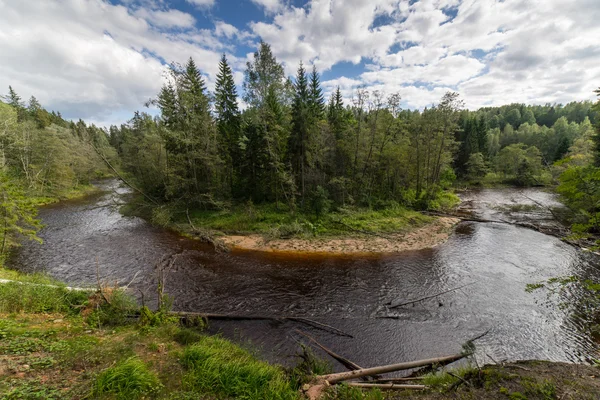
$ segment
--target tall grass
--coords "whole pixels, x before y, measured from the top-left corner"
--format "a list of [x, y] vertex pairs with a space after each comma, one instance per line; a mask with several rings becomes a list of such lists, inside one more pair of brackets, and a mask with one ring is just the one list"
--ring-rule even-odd
[[210, 336], [204, 336], [196, 343], [186, 348], [181, 357], [181, 361], [187, 372], [183, 379], [185, 389], [199, 393], [213, 394], [219, 397], [253, 400], [277, 400], [298, 399], [299, 395], [290, 383], [282, 369], [258, 360], [245, 350], [220, 337]]
[[152, 394], [160, 389], [161, 385], [156, 375], [150, 371], [144, 362], [137, 358], [133, 357], [125, 360], [113, 367], [107, 369], [100, 373], [96, 379], [91, 394], [92, 396], [107, 395], [111, 395], [118, 399], [137, 399]]
[[0, 284], [0, 313], [16, 313], [20, 312], [41, 313], [57, 312], [68, 313], [73, 312], [75, 306], [83, 305], [88, 299], [88, 293], [79, 291], [71, 291], [61, 286], [45, 286], [42, 284], [36, 284], [11, 282]]

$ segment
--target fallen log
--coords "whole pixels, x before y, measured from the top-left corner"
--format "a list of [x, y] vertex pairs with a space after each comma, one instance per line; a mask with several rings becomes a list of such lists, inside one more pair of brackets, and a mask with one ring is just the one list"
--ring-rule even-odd
[[374, 380], [370, 383], [389, 383], [400, 382], [415, 381], [422, 380], [425, 378], [423, 377], [401, 377], [397, 378], [386, 378], [388, 379], [383, 378]]
[[337, 334], [342, 336], [346, 336], [353, 339], [353, 336], [332, 326], [316, 321], [307, 318], [301, 317], [285, 317], [283, 318], [292, 321], [301, 322], [323, 330], [330, 330]]
[[388, 365], [362, 369], [348, 372], [336, 373], [317, 377], [318, 380], [332, 384], [358, 378], [365, 376], [370, 376], [403, 370], [415, 368], [428, 365], [454, 362], [467, 357], [467, 354], [454, 354], [456, 355], [414, 361]]
[[404, 389], [415, 390], [423, 390], [429, 387], [425, 385], [398, 384], [390, 383], [389, 384], [371, 383], [366, 383], [350, 382], [346, 385], [354, 387], [371, 389], [376, 388], [386, 390], [400, 390]]
[[353, 336], [336, 328], [326, 324], [303, 317], [279, 316], [255, 315], [223, 314], [173, 311], [168, 314], [175, 316], [177, 316], [182, 319], [195, 318], [199, 318], [219, 320], [278, 320], [280, 321], [285, 320], [299, 322], [312, 327], [337, 334], [338, 335], [353, 338]]
[[199, 229], [194, 225], [190, 217], [189, 213], [189, 209], [186, 208], [186, 216], [189, 224], [193, 232], [193, 233], [197, 235], [199, 240], [205, 243], [212, 245], [217, 252], [221, 252], [225, 253], [230, 251], [230, 249], [222, 240], [214, 238], [208, 231]]
[[439, 296], [445, 294], [461, 289], [465, 287], [476, 283], [477, 282], [472, 282], [461, 286], [431, 295], [427, 296], [414, 300], [398, 304], [393, 304], [388, 307], [391, 308], [395, 308], [408, 305], [415, 304], [415, 303], [434, 298]]
[[305, 337], [311, 342], [320, 348], [329, 355], [345, 367], [350, 370], [357, 370], [364, 369], [357, 364], [334, 352], [326, 347], [320, 343], [313, 337], [307, 333], [299, 330], [295, 330], [296, 332]]

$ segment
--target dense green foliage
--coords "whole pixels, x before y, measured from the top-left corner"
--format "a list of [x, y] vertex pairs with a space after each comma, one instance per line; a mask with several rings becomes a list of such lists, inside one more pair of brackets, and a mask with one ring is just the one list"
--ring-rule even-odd
[[248, 107], [241, 113], [237, 106], [237, 96], [231, 70], [225, 57], [221, 59], [214, 97], [206, 91], [202, 76], [191, 59], [185, 66], [172, 65], [170, 79], [153, 103], [160, 109], [160, 116], [155, 118], [138, 112], [128, 124], [110, 128], [111, 140], [123, 161], [123, 167], [134, 176], [140, 188], [159, 203], [169, 203], [185, 208], [222, 209], [232, 202], [244, 202], [284, 204], [294, 213], [298, 208], [321, 217], [333, 208], [347, 205], [372, 206], [387, 201], [427, 208], [455, 178], [451, 165], [457, 145], [455, 140], [462, 104], [455, 92], [446, 94], [439, 105], [421, 112], [401, 111], [399, 95], [385, 96], [379, 92], [358, 91], [351, 105], [345, 105], [339, 89], [326, 106], [317, 69], [307, 72], [301, 64], [294, 82], [285, 78], [283, 67], [277, 61], [266, 43], [261, 43], [245, 73], [243, 98]]
[[[466, 111], [457, 93], [446, 93], [438, 104], [420, 111], [401, 110], [401, 97], [358, 88], [349, 104], [345, 104], [339, 88], [325, 102], [318, 72], [313, 66], [311, 73], [300, 63], [294, 80], [285, 77], [283, 66], [277, 61], [268, 44], [262, 43], [245, 71], [242, 97], [247, 107], [240, 112], [233, 74], [224, 55], [220, 62], [214, 96], [206, 90], [203, 76], [191, 58], [185, 66], [172, 65], [170, 79], [153, 102], [161, 113], [155, 118], [138, 112], [128, 124], [110, 127], [110, 141], [120, 155], [124, 169], [132, 175], [139, 187], [158, 204], [168, 204], [175, 209], [229, 210], [232, 204], [271, 203], [294, 214], [314, 215], [317, 219], [341, 207], [351, 206], [373, 208], [389, 203], [418, 208], [435, 208], [440, 197], [458, 176], [461, 181], [517, 184], [522, 186], [548, 184], [552, 179], [552, 164], [572, 154], [576, 146], [585, 147], [599, 114], [590, 102], [575, 102], [565, 105], [530, 106], [519, 104]], [[174, 217], [166, 207], [156, 213], [156, 220], [165, 225]]]
[[21, 237], [34, 238], [40, 225], [36, 218], [36, 205], [70, 195], [74, 189], [85, 187], [92, 179], [104, 176], [109, 171], [94, 149], [101, 148], [106, 155], [114, 159], [116, 153], [110, 146], [105, 132], [94, 126], [88, 126], [82, 121], [75, 123], [65, 121], [60, 114], [47, 112], [33, 96], [26, 107], [14, 89], [10, 86], [8, 95], [3, 97], [6, 102], [0, 102], [0, 257], [4, 257], [11, 246], [17, 244]]
[[[580, 233], [589, 232], [595, 234], [600, 234], [600, 124], [597, 121], [595, 135], [586, 128], [585, 134], [578, 138], [569, 149], [565, 159], [556, 164], [561, 168], [560, 183], [557, 189], [564, 202], [573, 212], [573, 231]], [[591, 108], [600, 113], [600, 100]], [[600, 89], [595, 92], [600, 94]]]

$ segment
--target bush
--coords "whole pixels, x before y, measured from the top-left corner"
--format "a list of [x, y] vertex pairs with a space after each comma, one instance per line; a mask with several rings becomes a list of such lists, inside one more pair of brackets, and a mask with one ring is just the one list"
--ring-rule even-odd
[[91, 302], [97, 305], [87, 319], [88, 323], [93, 326], [116, 326], [125, 325], [133, 322], [130, 316], [138, 312], [138, 306], [134, 298], [119, 289], [109, 290], [104, 289], [103, 294], [96, 294], [91, 298]]
[[92, 395], [94, 396], [106, 394], [113, 395], [118, 399], [138, 399], [145, 395], [151, 394], [159, 390], [161, 385], [157, 377], [147, 367], [139, 358], [132, 357], [114, 366], [105, 370], [97, 377], [92, 390]]

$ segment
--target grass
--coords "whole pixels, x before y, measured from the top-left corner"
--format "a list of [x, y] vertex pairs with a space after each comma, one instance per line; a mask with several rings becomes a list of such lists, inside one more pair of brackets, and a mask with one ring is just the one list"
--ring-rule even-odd
[[143, 396], [151, 394], [160, 390], [161, 385], [156, 375], [148, 369], [147, 365], [143, 361], [136, 357], [132, 357], [118, 363], [113, 367], [108, 368], [101, 372], [95, 380], [91, 394], [92, 396], [107, 395], [113, 395], [118, 399], [138, 399]]
[[[189, 213], [194, 224], [203, 228], [228, 234], [248, 234], [252, 233], [263, 234], [271, 238], [283, 238], [296, 237], [309, 238], [318, 236], [323, 237], [330, 237], [354, 235], [361, 231], [376, 233], [399, 233], [431, 223], [434, 218], [397, 205], [381, 210], [350, 207], [340, 208], [317, 219], [314, 215], [299, 212], [293, 213], [281, 204], [278, 209], [275, 204], [269, 204], [259, 205], [247, 204], [234, 206], [227, 210], [216, 211], [196, 210]], [[182, 220], [177, 221], [181, 227], [186, 225], [185, 215]]]
[[81, 184], [73, 187], [51, 190], [47, 190], [42, 193], [29, 193], [28, 196], [36, 206], [41, 206], [56, 203], [65, 200], [71, 200], [81, 198], [97, 192], [99, 189], [95, 186], [91, 184]]
[[[106, 291], [111, 307], [96, 294], [64, 291], [64, 287], [54, 287], [50, 293], [43, 286], [8, 284], [11, 290], [5, 290], [0, 286], [0, 304], [11, 304], [10, 309], [0, 311], [0, 399], [165, 399], [256, 399], [293, 400], [302, 398], [299, 389], [314, 376], [331, 372], [330, 367], [307, 350], [300, 365], [290, 370], [260, 360], [257, 355], [219, 336], [209, 336], [200, 328], [180, 327], [178, 322], [160, 313], [133, 307], [131, 300], [119, 291]], [[575, 398], [600, 398], [600, 381], [596, 380], [597, 369], [580, 365], [530, 362], [517, 368], [485, 366], [480, 370], [467, 367], [452, 371], [469, 383], [460, 385], [456, 391], [447, 392], [457, 378], [445, 372], [427, 375], [422, 382], [432, 386], [432, 390], [419, 392], [409, 391], [384, 393], [377, 390], [363, 390], [339, 384], [326, 390], [324, 399], [343, 400], [406, 398], [429, 400], [445, 399], [451, 392], [456, 399], [533, 399], [546, 400], [560, 398], [566, 393], [575, 393]], [[55, 282], [39, 275], [29, 276], [0, 269], [0, 274], [20, 281]], [[147, 316], [134, 319], [125, 317], [136, 312]]]
[[209, 393], [230, 398], [243, 399], [257, 399], [273, 400], [298, 399], [297, 389], [292, 387], [291, 383], [282, 369], [257, 359], [247, 351], [222, 338], [213, 336], [204, 336], [196, 343], [186, 348], [182, 354], [181, 361], [187, 372], [184, 376], [184, 387], [190, 391], [198, 393]]

